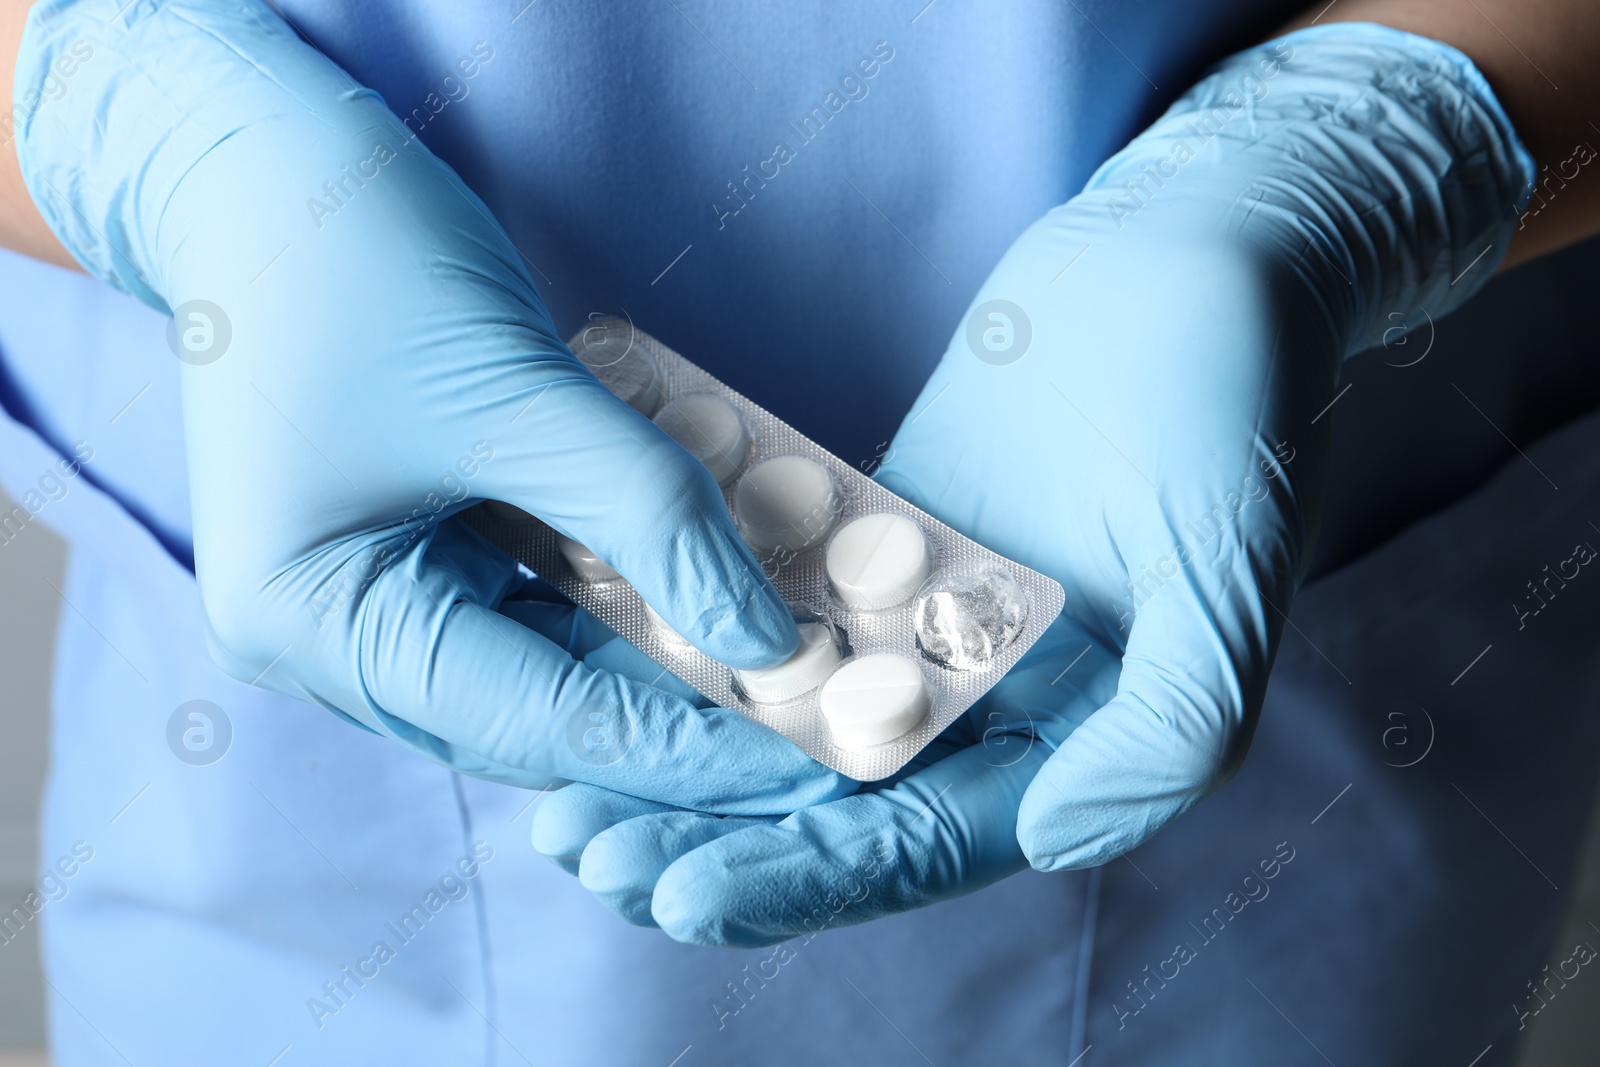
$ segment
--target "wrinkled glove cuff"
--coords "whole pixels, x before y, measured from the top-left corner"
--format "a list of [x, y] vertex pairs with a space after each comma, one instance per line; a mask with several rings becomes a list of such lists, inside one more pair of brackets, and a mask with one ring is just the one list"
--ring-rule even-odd
[[[1135, 227], [1144, 208], [1158, 201], [1194, 199], [1206, 226], [1226, 225], [1228, 238], [1262, 250], [1301, 275], [1347, 356], [1375, 344], [1422, 309], [1435, 319], [1460, 305], [1488, 280], [1503, 257], [1536, 177], [1535, 164], [1482, 75], [1464, 54], [1440, 42], [1377, 25], [1350, 22], [1302, 30], [1232, 56], [1215, 66], [1155, 123], [1090, 176], [1083, 197], [1101, 202], [1118, 230]], [[1220, 219], [1216, 211], [1219, 188], [1232, 197]]]
[[[16, 64], [13, 113], [18, 157], [26, 187], [52, 232], [88, 272], [166, 313], [169, 288], [165, 274], [174, 249], [163, 247], [162, 216], [181, 183], [219, 145], [254, 128], [276, 126], [275, 138], [293, 137], [306, 144], [330, 142], [362, 125], [394, 124], [377, 95], [356, 85], [343, 71], [304, 43], [285, 22], [263, 3], [203, 0], [41, 0], [30, 10]], [[377, 107], [332, 107], [365, 97]]]

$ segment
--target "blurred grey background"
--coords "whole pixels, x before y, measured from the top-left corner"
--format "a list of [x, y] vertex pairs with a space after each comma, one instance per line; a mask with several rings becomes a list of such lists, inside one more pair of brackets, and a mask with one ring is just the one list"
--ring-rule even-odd
[[[12, 541], [0, 544], [0, 677], [5, 683], [0, 695], [0, 910], [7, 913], [28, 894], [35, 877], [39, 796], [47, 770], [50, 681], [59, 598], [45, 579], [59, 587], [67, 554], [62, 542], [36, 521]], [[44, 999], [37, 923], [29, 923], [15, 940], [0, 945], [0, 1067], [33, 1067], [44, 1064]], [[0, 493], [0, 512], [9, 511], [13, 503]]]
[[[60, 587], [66, 558], [65, 545], [37, 521], [8, 543], [0, 544], [0, 692], [0, 911], [8, 911], [28, 893], [35, 875], [39, 795], [47, 769], [49, 741], [48, 709], [54, 637], [60, 602], [54, 587]], [[9, 943], [0, 944], [0, 1067], [45, 1067], [45, 1001], [37, 923]], [[1535, 1020], [1522, 1061], [1523, 1067], [1593, 1067], [1600, 1064], [1600, 977], [1576, 981]], [[1576, 943], [1600, 941], [1600, 817], [1592, 820], [1584, 872], [1563, 934], [1548, 956], [1552, 962], [1565, 957]], [[9, 510], [12, 503], [0, 494], [0, 512]]]

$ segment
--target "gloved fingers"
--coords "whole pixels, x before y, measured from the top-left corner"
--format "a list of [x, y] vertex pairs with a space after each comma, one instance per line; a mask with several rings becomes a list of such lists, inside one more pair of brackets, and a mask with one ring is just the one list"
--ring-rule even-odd
[[969, 748], [980, 742], [979, 732], [967, 716], [960, 716], [900, 768], [887, 777], [871, 782], [869, 788], [875, 792], [893, 787], [933, 765]]
[[500, 607], [500, 613], [537, 632], [589, 667], [645, 683], [681, 698], [700, 708], [710, 707], [712, 702], [585, 610], [566, 600], [551, 587], [545, 586], [554, 598], [505, 600]]
[[648, 815], [623, 821], [596, 834], [583, 850], [578, 873], [582, 886], [629, 923], [650, 927], [658, 926], [652, 912], [653, 897], [660, 875], [681, 856], [724, 836], [776, 821], [757, 817], [719, 816], [681, 810]]
[[979, 736], [973, 742], [989, 748], [998, 761], [1013, 755], [1033, 737], [1053, 749], [1115, 695], [1122, 664], [1121, 654], [1090, 634], [1075, 619], [1062, 614], [1018, 662], [967, 714]]
[[[727, 709], [702, 709], [657, 688], [577, 662], [561, 646], [493, 609], [517, 574], [510, 560], [460, 523], [446, 522], [418, 546], [379, 572], [355, 609], [340, 616], [351, 648], [332, 650], [355, 674], [351, 686], [384, 730], [461, 769], [520, 785], [545, 785], [551, 777], [589, 782], [645, 798], [690, 808], [735, 813], [778, 813], [844, 794], [855, 784], [817, 763], [784, 737]], [[472, 756], [491, 766], [475, 768]]]
[[[1027, 864], [1015, 837], [1016, 810], [1028, 782], [1045, 761], [1043, 746], [1037, 746], [1020, 761], [1005, 767], [993, 766], [983, 748], [969, 748], [893, 786], [800, 810], [778, 823], [746, 826], [686, 852], [664, 869], [655, 885], [650, 912], [661, 929], [679, 941], [734, 947], [770, 945], [800, 934], [864, 922], [974, 891], [1021, 869]], [[598, 836], [625, 842], [647, 840], [669, 816], [646, 816]], [[662, 858], [658, 851], [638, 860], [638, 883]], [[613, 869], [623, 867], [632, 856], [619, 846], [607, 858]], [[627, 884], [627, 879], [608, 870], [609, 885]], [[672, 842], [680, 847], [691, 842], [685, 833]]]
[[533, 812], [530, 841], [535, 849], [571, 875], [577, 875], [584, 850], [597, 834], [620, 822], [646, 815], [679, 811], [671, 806], [598, 787], [575, 783], [550, 794]]
[[586, 546], [630, 582], [644, 600], [683, 637], [715, 659], [741, 669], [773, 666], [794, 652], [799, 636], [789, 612], [736, 529], [720, 489], [707, 469], [643, 415], [613, 395], [573, 358], [563, 353], [544, 358], [516, 400], [526, 405], [512, 429], [496, 438], [494, 463], [484, 466], [478, 493], [519, 506]]
[[1115, 695], [1066, 737], [1022, 798], [1017, 839], [1035, 868], [1047, 871], [1095, 866], [1136, 847], [1229, 778], [1246, 754], [1270, 663], [1269, 648], [1278, 631], [1254, 587], [1241, 580], [1214, 594], [1211, 603], [1200, 599], [1191, 576], [1164, 588], [1140, 609], [1131, 627]]

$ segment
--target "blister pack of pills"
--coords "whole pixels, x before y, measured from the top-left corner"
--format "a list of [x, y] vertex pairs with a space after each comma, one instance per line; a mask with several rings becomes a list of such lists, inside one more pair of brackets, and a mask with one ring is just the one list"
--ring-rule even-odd
[[868, 782], [892, 775], [993, 686], [1058, 616], [1065, 598], [1059, 583], [978, 544], [913, 506], [623, 319], [594, 321], [569, 343], [574, 353], [614, 393], [647, 416], [707, 466], [722, 487], [736, 525], [800, 624], [801, 647], [785, 664], [762, 670], [734, 670], [694, 648], [656, 616], [621, 576], [584, 547], [516, 508], [492, 502], [465, 515], [476, 529], [706, 697], [784, 734], [816, 760], [850, 777]]

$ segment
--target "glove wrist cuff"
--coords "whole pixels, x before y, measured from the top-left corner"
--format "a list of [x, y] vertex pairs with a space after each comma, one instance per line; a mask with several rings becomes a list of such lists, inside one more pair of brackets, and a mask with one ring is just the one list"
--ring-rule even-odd
[[[299, 145], [314, 160], [320, 147], [335, 143], [380, 113], [395, 124], [378, 99], [297, 37], [292, 29], [263, 5], [212, 0], [143, 0], [131, 4], [94, 0], [41, 0], [31, 9], [20, 46], [14, 83], [16, 146], [24, 184], [52, 232], [88, 272], [164, 312], [169, 310], [171, 267], [191, 228], [162, 229], [163, 218], [187, 176], [198, 171], [219, 146], [228, 143], [230, 159], [222, 172], [207, 176], [219, 188], [260, 183], [272, 175], [239, 175], [238, 167], [271, 171], [283, 167], [282, 146]], [[302, 175], [282, 173], [285, 201], [320, 192], [315, 182], [300, 190]], [[241, 262], [254, 263], [257, 248], [238, 249]], [[338, 107], [366, 96], [378, 107]], [[340, 177], [336, 164], [325, 177]]]
[[1303, 279], [1347, 355], [1373, 345], [1421, 310], [1436, 318], [1460, 305], [1488, 280], [1503, 257], [1536, 176], [1535, 165], [1485, 80], [1465, 54], [1443, 43], [1378, 25], [1351, 23], [1305, 29], [1232, 56], [1216, 66], [1160, 119], [1090, 177], [1084, 194], [1102, 199], [1119, 229], [1132, 228], [1143, 208], [1164, 200], [1213, 233], [1224, 226], [1223, 240], [1254, 249]]

